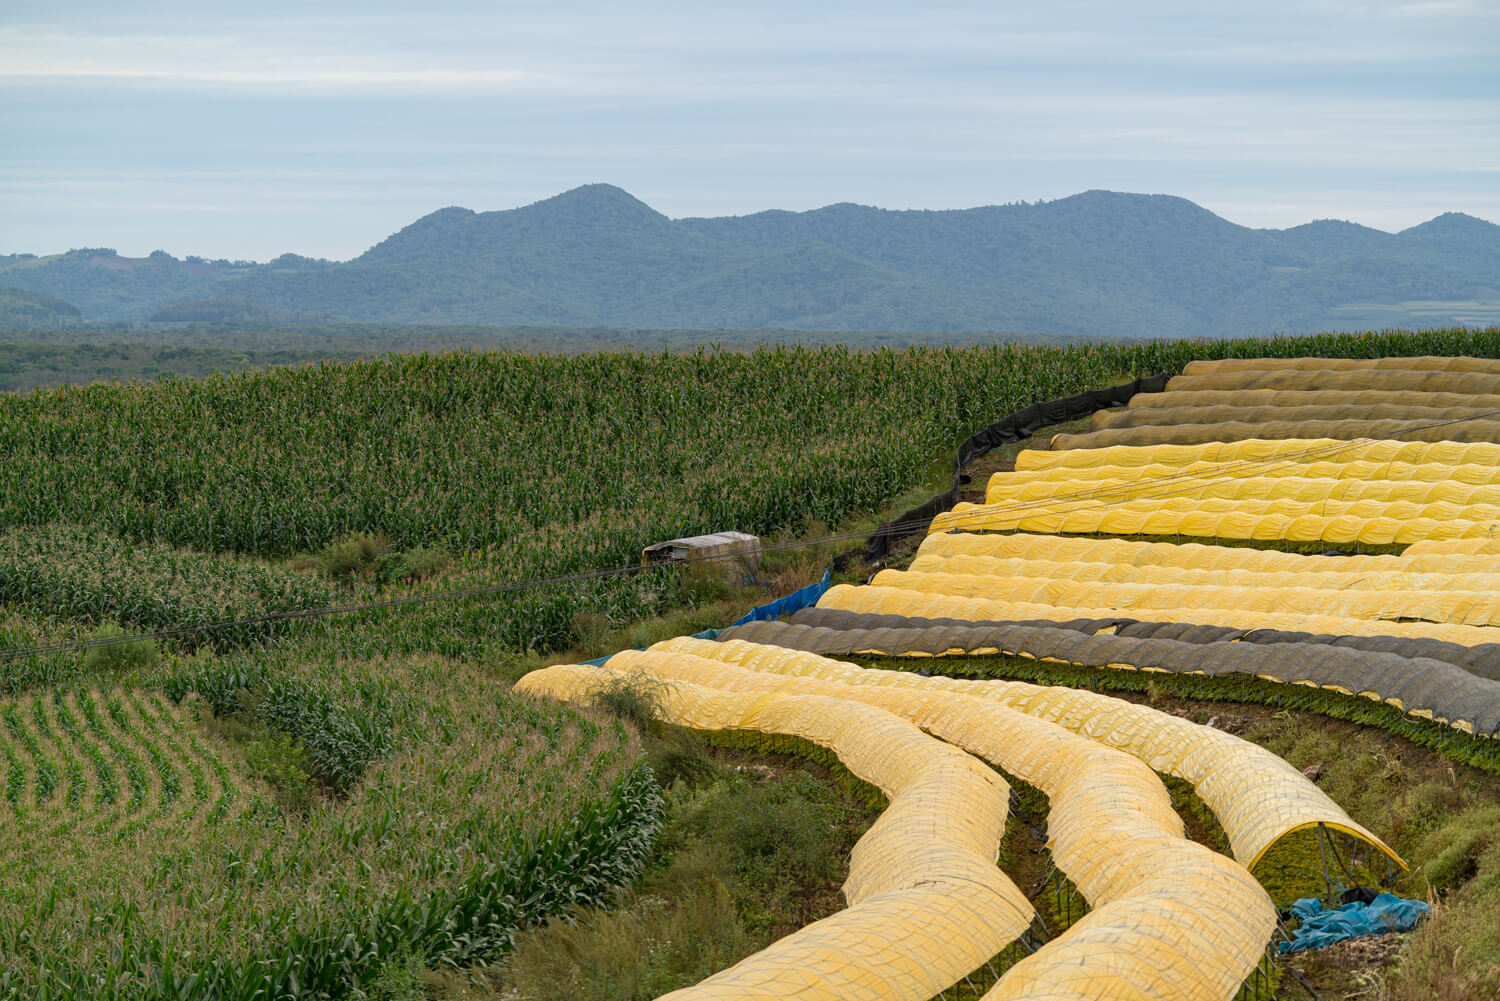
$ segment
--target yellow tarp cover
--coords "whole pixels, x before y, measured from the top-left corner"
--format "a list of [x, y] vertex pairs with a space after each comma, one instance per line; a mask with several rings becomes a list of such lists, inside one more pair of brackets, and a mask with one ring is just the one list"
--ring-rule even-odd
[[1044, 619], [1058, 621], [1082, 618], [1099, 619], [1126, 616], [1157, 621], [1214, 625], [1245, 629], [1269, 629], [1356, 636], [1424, 637], [1469, 646], [1497, 642], [1495, 628], [1423, 622], [1351, 619], [1319, 614], [1313, 609], [1304, 614], [1245, 611], [1233, 608], [1151, 608], [1149, 616], [1131, 615], [1131, 610], [1107, 606], [1073, 606], [1012, 600], [970, 598], [891, 587], [838, 585], [830, 589], [819, 602], [819, 607], [926, 618], [951, 618], [971, 621]]
[[1054, 449], [1096, 449], [1107, 446], [1228, 442], [1242, 439], [1383, 438], [1432, 442], [1500, 442], [1500, 364], [1495, 359], [1423, 357], [1376, 359], [1229, 359], [1193, 362], [1160, 393], [1140, 394], [1125, 408], [1101, 411], [1093, 416], [1090, 433], [1056, 435], [1050, 444]]
[[1475, 419], [1492, 421], [1500, 417], [1500, 407], [1467, 405], [1455, 407], [1363, 402], [1291, 406], [1255, 400], [1231, 405], [1191, 406], [1185, 404], [1169, 408], [1114, 408], [1095, 412], [1090, 422], [1090, 431], [1099, 431], [1186, 425], [1247, 424], [1278, 424], [1290, 422], [1380, 421], [1408, 421], [1434, 423]]
[[[1150, 535], [1265, 541], [1356, 543], [1375, 545], [1406, 544], [1424, 540], [1486, 538], [1500, 534], [1500, 509], [1484, 506], [1455, 509], [1452, 505], [1362, 501], [1304, 504], [1288, 501], [1151, 500], [1089, 507], [1067, 502], [1039, 502], [1011, 505], [961, 505], [934, 518], [928, 530], [933, 533], [956, 531], [1017, 531], [1071, 534]], [[1312, 513], [1326, 509], [1339, 514]], [[1417, 514], [1413, 510], [1429, 511], [1431, 515]]]
[[1309, 613], [1349, 619], [1391, 621], [1414, 619], [1435, 623], [1483, 626], [1500, 626], [1500, 592], [1448, 591], [1337, 590], [1303, 586], [1290, 587], [1190, 585], [1169, 582], [1172, 574], [1153, 582], [1106, 582], [1026, 576], [995, 576], [952, 573], [884, 570], [875, 575], [870, 585], [971, 598], [1006, 600], [1056, 605], [1106, 607], [1132, 611], [1162, 609], [1233, 609], [1240, 612], [1273, 613]]
[[[677, 681], [662, 691], [662, 708], [669, 722], [700, 729], [746, 729], [797, 736], [830, 748], [854, 774], [884, 790], [891, 804], [855, 847], [845, 888], [849, 908], [800, 930], [693, 987], [665, 995], [675, 1001], [710, 999], [852, 998], [873, 1001], [926, 1001], [993, 957], [1025, 931], [1035, 914], [1027, 898], [994, 864], [1007, 818], [1009, 789], [997, 773], [964, 751], [923, 734], [915, 725], [888, 712], [853, 701], [806, 695], [731, 693]], [[582, 701], [624, 674], [610, 669], [568, 665], [531, 672], [516, 685], [519, 692]]]
[[[1293, 518], [1311, 514], [1331, 518], [1346, 517], [1488, 523], [1500, 519], [1500, 507], [1493, 503], [1462, 504], [1442, 499], [1427, 501], [1402, 497], [1341, 499], [1328, 495], [1334, 488], [1319, 485], [1343, 484], [1345, 489], [1357, 481], [1248, 479], [1230, 482], [1238, 485], [1239, 495], [1230, 497], [1202, 496], [1203, 489], [1194, 484], [1173, 484], [1141, 497], [1120, 499], [1092, 488], [1084, 492], [1065, 492], [1059, 497], [1024, 501], [1004, 500], [990, 504], [960, 504], [948, 513], [956, 522], [984, 515], [998, 519], [1062, 514], [1079, 510], [1105, 509], [1143, 513], [1200, 511], [1217, 514], [1239, 514]], [[1420, 498], [1423, 492], [1436, 488], [1435, 484], [1386, 484], [1378, 486]], [[1253, 492], [1261, 484], [1282, 484], [1279, 497], [1255, 496]], [[1308, 484], [1299, 496], [1291, 496], [1298, 484]]]
[[1065, 473], [1053, 467], [992, 474], [991, 483], [1022, 484], [1065, 482], [1087, 485], [1106, 481], [1157, 482], [1180, 482], [1186, 485], [1221, 482], [1237, 478], [1289, 478], [1408, 482], [1456, 482], [1474, 485], [1500, 484], [1500, 467], [1470, 463], [1460, 464], [1390, 462], [1367, 460], [1338, 461], [1336, 454], [1333, 459], [1304, 461], [1295, 456], [1269, 459], [1219, 462], [1193, 461], [1181, 465], [1153, 462], [1142, 465], [1105, 465], [1085, 467], [1067, 467]]
[[1137, 393], [1124, 408], [1114, 408], [1113, 412], [1128, 412], [1133, 410], [1207, 406], [1239, 406], [1249, 404], [1291, 408], [1300, 406], [1361, 404], [1370, 405], [1400, 405], [1434, 407], [1475, 407], [1487, 409], [1500, 409], [1500, 395], [1478, 395], [1438, 392], [1402, 391], [1292, 390], [1245, 390], [1234, 389], [1149, 393]]
[[1165, 535], [1269, 541], [1390, 544], [1500, 536], [1500, 469], [1481, 462], [1500, 459], [1500, 450], [1486, 446], [1493, 455], [1458, 443], [1344, 442], [1276, 442], [1256, 441], [1185, 450], [1176, 446], [1101, 449], [1072, 453], [1021, 452], [1016, 473], [999, 473], [990, 478], [985, 505], [961, 504], [933, 519], [928, 531], [1020, 531], [1064, 534]]
[[[1294, 518], [1312, 514], [1329, 518], [1348, 517], [1487, 523], [1500, 519], [1500, 507], [1493, 503], [1461, 504], [1443, 500], [1423, 501], [1400, 498], [1392, 499], [1365, 498], [1349, 500], [1315, 495], [1304, 498], [1289, 496], [1270, 497], [1240, 496], [1226, 498], [1197, 496], [1199, 488], [1179, 485], [1165, 496], [1149, 496], [1118, 501], [1105, 497], [1067, 495], [1051, 499], [978, 505], [960, 504], [947, 514], [960, 521], [971, 515], [990, 514], [997, 518], [1067, 513], [1075, 510], [1106, 509], [1143, 513], [1200, 511], [1217, 514], [1238, 514]], [[1407, 486], [1406, 492], [1418, 494], [1431, 483]], [[1272, 480], [1246, 480], [1237, 482], [1251, 484], [1285, 482]], [[1353, 481], [1309, 481], [1328, 484]]]
[[1500, 444], [1486, 442], [1472, 443], [1454, 441], [1422, 442], [1391, 440], [1352, 441], [1340, 439], [1318, 438], [1310, 439], [1249, 440], [1185, 445], [1112, 446], [1107, 448], [1054, 451], [1023, 450], [1017, 457], [1016, 470], [1083, 468], [1106, 465], [1139, 466], [1157, 463], [1178, 466], [1197, 461], [1225, 462], [1304, 461], [1366, 461], [1449, 465], [1472, 464], [1494, 467], [1500, 464]]
[[1500, 537], [1483, 539], [1441, 540], [1427, 540], [1413, 544], [1400, 555], [1404, 559], [1416, 560], [1433, 557], [1465, 556], [1470, 557], [1500, 555]]
[[930, 535], [920, 544], [919, 557], [945, 558], [961, 556], [1124, 565], [1175, 567], [1186, 569], [1335, 574], [1342, 572], [1488, 574], [1500, 569], [1500, 540], [1474, 539], [1414, 543], [1398, 555], [1319, 556], [1249, 548], [1198, 544], [1059, 537], [1033, 534], [995, 535], [953, 533]]
[[1048, 446], [1054, 449], [1096, 449], [1118, 446], [1190, 445], [1251, 440], [1291, 440], [1320, 438], [1344, 440], [1400, 439], [1408, 442], [1452, 444], [1465, 443], [1500, 444], [1500, 414], [1435, 418], [1296, 420], [1267, 419], [1262, 413], [1249, 420], [1230, 420], [1214, 423], [1177, 423], [1106, 429], [1075, 434], [1056, 434], [1051, 439]]
[[[1243, 867], [1183, 838], [1182, 824], [1157, 776], [1139, 759], [981, 697], [938, 689], [880, 684], [879, 674], [791, 650], [740, 642], [719, 643], [685, 638], [658, 644], [649, 651], [617, 654], [607, 666], [740, 691], [785, 691], [861, 701], [901, 715], [942, 738], [983, 757], [1043, 791], [1049, 797], [1048, 844], [1058, 868], [1068, 875], [1094, 908], [1089, 916], [1008, 973], [990, 997], [1117, 997], [1122, 999], [1229, 998], [1254, 968], [1275, 923], [1274, 907]], [[1109, 970], [1129, 973], [1125, 993], [1100, 992]]]
[[1080, 480], [1060, 477], [1042, 481], [1018, 482], [996, 473], [988, 483], [985, 505], [1032, 505], [1040, 502], [1109, 503], [1143, 499], [1286, 500], [1309, 504], [1322, 501], [1391, 503], [1399, 501], [1422, 505], [1442, 502], [1459, 507], [1500, 504], [1500, 483], [1476, 485], [1453, 480], [1425, 481], [1369, 480], [1337, 478], [1279, 477], [1230, 477], [1221, 479], [1174, 477], [1158, 480], [1125, 478]]
[[1486, 556], [1483, 572], [1425, 573], [1362, 570], [1328, 571], [1275, 571], [1244, 569], [1204, 569], [1123, 563], [1079, 562], [944, 554], [934, 551], [920, 551], [908, 568], [912, 572], [1103, 583], [1130, 583], [1192, 587], [1254, 587], [1272, 589], [1312, 589], [1345, 593], [1352, 591], [1403, 591], [1489, 595], [1500, 594], [1500, 560]]
[[1377, 370], [1392, 370], [1500, 373], [1500, 360], [1467, 356], [1399, 356], [1364, 359], [1329, 358], [1308, 356], [1292, 358], [1244, 358], [1196, 360], [1188, 363], [1183, 370], [1183, 376], [1192, 376], [1252, 371], [1317, 370], [1336, 372]]
[[1500, 395], [1500, 373], [1488, 371], [1477, 372], [1403, 369], [1348, 370], [1334, 374], [1316, 369], [1247, 370], [1176, 376], [1168, 381], [1167, 392], [1234, 389], [1243, 391], [1260, 390], [1309, 390], [1335, 388], [1346, 390], [1444, 392], [1471, 395]]

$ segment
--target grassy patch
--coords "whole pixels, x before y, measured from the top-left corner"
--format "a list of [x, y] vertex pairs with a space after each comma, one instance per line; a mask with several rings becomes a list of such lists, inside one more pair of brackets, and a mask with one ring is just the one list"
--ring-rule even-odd
[[848, 852], [875, 812], [859, 802], [823, 768], [739, 751], [717, 750], [710, 770], [667, 790], [667, 809], [658, 861], [639, 885], [610, 910], [585, 910], [518, 937], [515, 951], [498, 974], [444, 978], [441, 993], [449, 997], [642, 1001], [697, 982], [784, 935], [844, 906], [838, 888], [847, 871]]

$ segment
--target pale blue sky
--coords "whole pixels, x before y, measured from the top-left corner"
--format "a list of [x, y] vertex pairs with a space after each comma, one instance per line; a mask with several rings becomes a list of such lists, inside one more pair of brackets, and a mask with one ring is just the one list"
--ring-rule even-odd
[[1104, 3], [814, 2], [701, 3], [285, 2], [7, 0], [0, 9], [0, 252], [50, 253], [84, 245], [264, 260], [284, 251], [342, 259], [355, 255], [417, 217], [449, 204], [484, 210], [514, 207], [595, 180], [618, 184], [672, 217], [811, 208], [842, 200], [893, 208], [946, 208], [1055, 198], [1092, 188], [1182, 195], [1245, 226], [1280, 227], [1334, 217], [1395, 231], [1452, 209], [1500, 222], [1500, 0], [1433, 2]]

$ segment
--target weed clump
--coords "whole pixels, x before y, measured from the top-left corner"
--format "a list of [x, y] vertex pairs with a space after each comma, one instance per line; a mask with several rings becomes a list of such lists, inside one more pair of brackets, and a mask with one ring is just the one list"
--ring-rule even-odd
[[797, 767], [786, 773], [758, 764], [720, 767], [698, 782], [677, 784], [667, 792], [667, 817], [659, 844], [663, 859], [614, 910], [581, 909], [568, 921], [556, 921], [518, 936], [515, 950], [497, 975], [499, 996], [534, 1001], [573, 999], [644, 1001], [692, 984], [841, 906], [837, 888], [851, 844], [869, 822], [868, 811], [852, 804], [838, 786]]
[[84, 655], [83, 666], [87, 673], [99, 673], [104, 672], [125, 674], [151, 670], [160, 663], [160, 655], [155, 639], [122, 640], [129, 633], [114, 624], [105, 624], [96, 629], [90, 638], [93, 641], [113, 641], [89, 648]]
[[664, 731], [660, 720], [663, 714], [666, 682], [644, 675], [625, 675], [613, 678], [593, 693], [590, 702], [596, 708], [629, 722], [643, 735], [658, 735]]
[[385, 533], [350, 533], [335, 539], [313, 555], [296, 558], [292, 564], [294, 569], [313, 571], [331, 580], [348, 584], [367, 582], [386, 584], [401, 582], [417, 582], [437, 576], [449, 567], [452, 558], [442, 546], [419, 547], [403, 551], [396, 550]]

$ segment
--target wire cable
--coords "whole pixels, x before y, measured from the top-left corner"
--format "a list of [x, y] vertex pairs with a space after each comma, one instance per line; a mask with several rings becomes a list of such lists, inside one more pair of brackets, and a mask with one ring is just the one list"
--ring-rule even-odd
[[[897, 538], [930, 523], [930, 519], [913, 519], [903, 522], [887, 522], [874, 531], [835, 533], [815, 539], [761, 545], [741, 552], [687, 557], [669, 562], [629, 564], [477, 587], [403, 596], [375, 602], [345, 604], [274, 612], [252, 617], [105, 637], [17, 647], [0, 647], [0, 663], [23, 657], [92, 649], [148, 640], [164, 640], [279, 622], [286, 622], [522, 592], [544, 587], [586, 582], [699, 562], [739, 558], [750, 552], [764, 553], [818, 547], [835, 543], [881, 537]], [[1385, 439], [1359, 439], [1306, 449], [1299, 453], [1227, 464], [1236, 470], [1218, 477], [1221, 481], [1242, 476], [1240, 469], [1271, 468], [1277, 464], [1301, 462], [1308, 456], [1324, 457]], [[1003, 509], [988, 507], [972, 516], [960, 515], [957, 521], [971, 520], [976, 526], [993, 514], [1046, 508], [1059, 498], [1046, 498]], [[1454, 419], [1406, 429], [1401, 435], [1500, 414], [1500, 409], [1483, 415]], [[1160, 477], [1166, 483], [1192, 477]], [[964, 524], [954, 524], [954, 531], [962, 528]]]

